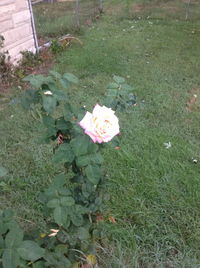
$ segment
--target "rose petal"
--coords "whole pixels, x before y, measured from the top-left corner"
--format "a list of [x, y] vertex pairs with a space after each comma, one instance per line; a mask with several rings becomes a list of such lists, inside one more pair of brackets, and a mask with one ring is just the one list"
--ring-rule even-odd
[[115, 113], [112, 109], [105, 106], [101, 106], [97, 103], [94, 108], [92, 113], [87, 112], [83, 119], [79, 122], [79, 125], [85, 130], [85, 134], [87, 134], [93, 141], [95, 143], [109, 142], [114, 136], [118, 135], [120, 131], [119, 128], [118, 118], [116, 117]]
[[87, 111], [84, 117], [79, 123], [80, 126], [84, 129], [86, 129], [91, 128], [91, 124], [92, 114], [88, 112]]
[[95, 144], [97, 140], [95, 135], [91, 132], [87, 130], [86, 129], [85, 134], [87, 134], [89, 137], [90, 135], [90, 137], [93, 141]]

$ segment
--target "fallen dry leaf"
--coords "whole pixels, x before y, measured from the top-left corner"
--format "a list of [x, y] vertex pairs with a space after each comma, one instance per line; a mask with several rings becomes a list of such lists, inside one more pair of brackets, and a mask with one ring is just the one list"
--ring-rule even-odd
[[191, 112], [194, 104], [195, 104], [197, 99], [197, 95], [195, 93], [187, 103], [186, 108], [186, 109]]
[[111, 223], [116, 224], [117, 223], [115, 218], [113, 216], [109, 216], [109, 218], [108, 218]]
[[97, 223], [103, 221], [104, 221], [104, 217], [101, 215], [97, 215], [96, 217], [96, 221]]

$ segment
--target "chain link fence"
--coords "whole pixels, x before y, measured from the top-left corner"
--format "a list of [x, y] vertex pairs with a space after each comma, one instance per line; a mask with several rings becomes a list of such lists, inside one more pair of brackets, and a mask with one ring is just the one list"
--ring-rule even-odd
[[[200, 16], [199, 8], [200, 4], [200, 0], [126, 0], [124, 3], [124, 8], [126, 11], [126, 16], [128, 13], [129, 17], [135, 18], [133, 17], [139, 17], [143, 18], [147, 17], [155, 19], [169, 19], [186, 20], [184, 21], [191, 20], [189, 21], [195, 20], [199, 20]], [[120, 1], [116, 0], [116, 5], [121, 5]], [[120, 14], [125, 11], [122, 9], [118, 9]]]
[[60, 37], [64, 35], [73, 33], [80, 29], [82, 25], [90, 26], [95, 19], [99, 16], [103, 9], [103, 0], [32, 0], [32, 5], [34, 17], [39, 44], [43, 44], [43, 43], [52, 39]]

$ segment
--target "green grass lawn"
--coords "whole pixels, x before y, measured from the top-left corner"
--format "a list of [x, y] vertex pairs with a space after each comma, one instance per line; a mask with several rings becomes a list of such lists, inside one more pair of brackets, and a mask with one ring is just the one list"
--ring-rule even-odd
[[68, 33], [68, 31], [72, 30], [73, 27], [75, 23], [75, 18], [73, 14], [74, 9], [74, 5], [75, 6], [73, 2], [63, 2], [59, 3], [55, 3], [51, 4], [47, 3], [40, 3], [33, 6], [34, 15], [38, 37], [41, 38], [47, 39], [53, 37], [59, 37], [64, 34]]
[[[51, 4], [49, 3], [40, 3], [33, 6], [33, 10], [36, 27], [36, 31], [39, 39], [46, 40], [59, 37], [66, 34], [75, 32], [78, 30], [76, 10], [76, 1], [67, 1], [65, 2], [55, 2]], [[79, 19], [80, 25], [91, 24], [91, 19], [93, 19], [98, 8], [98, 3], [92, 0], [81, 0], [79, 7]]]
[[[118, 1], [114, 1], [100, 21], [89, 28], [80, 37], [84, 45], [75, 45], [58, 56], [55, 70], [62, 72], [72, 72], [80, 78], [80, 85], [70, 93], [78, 105], [86, 105], [90, 112], [93, 105], [102, 99], [107, 83], [111, 81], [113, 74], [127, 77], [128, 83], [134, 85], [137, 98], [137, 106], [127, 113], [118, 113], [121, 129], [121, 150], [108, 149], [105, 153], [105, 168], [107, 175], [107, 191], [111, 197], [109, 202], [105, 204], [105, 212], [116, 218], [117, 224], [106, 224], [105, 229], [108, 239], [104, 242], [100, 257], [102, 264], [102, 268], [144, 268], [155, 267], [162, 268], [195, 268], [200, 267], [200, 144], [199, 136], [200, 132], [199, 114], [200, 108], [200, 56], [199, 52], [200, 36], [200, 20], [194, 16], [185, 21], [184, 12], [178, 18], [153, 15], [149, 17], [153, 13], [144, 9], [137, 13], [125, 13]], [[37, 200], [37, 196], [58, 172], [60, 167], [53, 166], [51, 162], [52, 149], [51, 145], [40, 145], [39, 138], [43, 130], [39, 120], [35, 120], [32, 115], [26, 114], [18, 106], [10, 105], [0, 111], [0, 142], [1, 146], [0, 157], [2, 165], [8, 169], [9, 173], [4, 180], [0, 182], [0, 208], [11, 207], [15, 209], [18, 219], [25, 227], [39, 225], [42, 231], [45, 227], [40, 204]], [[196, 103], [190, 104], [193, 93], [197, 95]], [[196, 4], [191, 11], [200, 10], [200, 5]], [[171, 141], [171, 148], [166, 149], [164, 144]], [[193, 158], [199, 160], [195, 165]], [[115, 6], [118, 11], [114, 12]]]

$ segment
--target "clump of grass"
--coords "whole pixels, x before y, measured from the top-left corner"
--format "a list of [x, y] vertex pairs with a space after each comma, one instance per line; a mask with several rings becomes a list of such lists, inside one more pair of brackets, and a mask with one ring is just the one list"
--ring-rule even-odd
[[60, 37], [61, 35], [66, 34], [72, 31], [75, 22], [74, 19], [73, 8], [74, 10], [72, 3], [57, 3], [49, 4], [41, 3], [33, 6], [34, 14], [38, 36], [40, 38]]
[[78, 25], [76, 10], [76, 4], [74, 1], [60, 2], [56, 2], [51, 4], [47, 3], [40, 3], [33, 6], [34, 15], [36, 24], [36, 28], [39, 38], [45, 39], [59, 37], [71, 33], [80, 32], [80, 27], [78, 26], [90, 25], [98, 12], [98, 3], [91, 0], [80, 1], [79, 12], [79, 21], [80, 25]]

